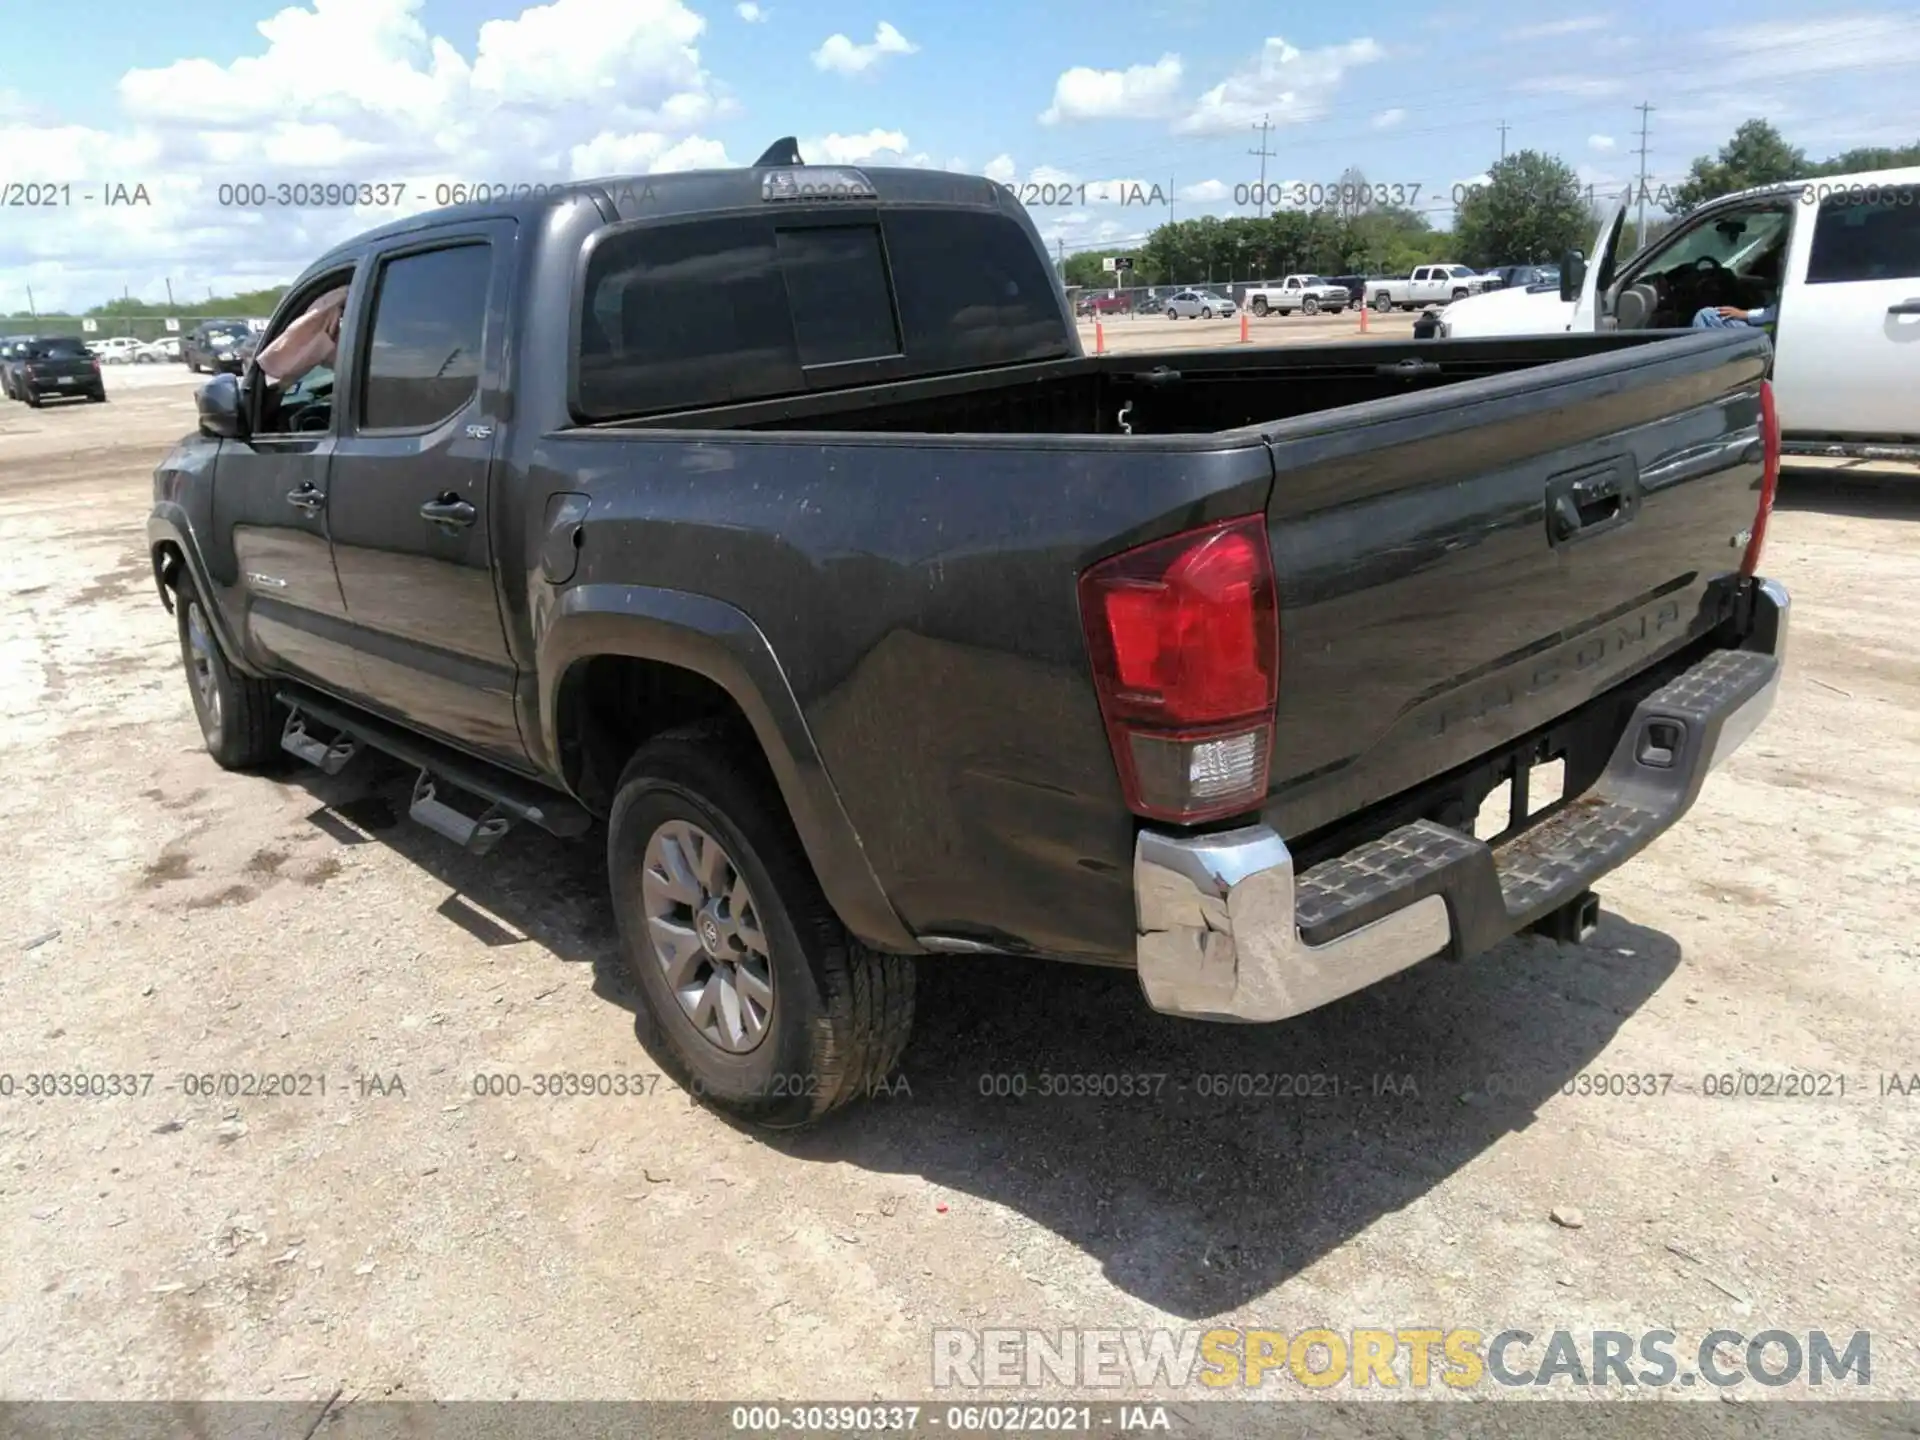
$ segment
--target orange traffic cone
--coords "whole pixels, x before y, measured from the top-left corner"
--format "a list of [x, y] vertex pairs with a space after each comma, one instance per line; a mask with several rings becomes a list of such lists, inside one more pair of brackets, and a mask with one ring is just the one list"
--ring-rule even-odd
[[1360, 306], [1359, 317], [1359, 333], [1364, 334], [1368, 333], [1369, 325], [1369, 306], [1364, 300]]
[[1096, 319], [1096, 355], [1105, 354], [1104, 331], [1102, 322]]
[[1240, 343], [1247, 343], [1249, 339], [1249, 323], [1247, 313], [1243, 310], [1240, 315]]

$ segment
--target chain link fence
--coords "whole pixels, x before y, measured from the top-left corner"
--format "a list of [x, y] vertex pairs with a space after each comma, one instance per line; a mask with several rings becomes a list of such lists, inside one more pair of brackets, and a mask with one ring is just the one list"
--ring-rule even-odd
[[172, 316], [96, 316], [51, 315], [0, 318], [0, 340], [32, 336], [41, 337], [78, 336], [86, 342], [124, 337], [144, 341], [183, 337], [207, 321], [237, 322], [258, 329], [264, 327], [267, 316], [250, 317], [223, 312]]

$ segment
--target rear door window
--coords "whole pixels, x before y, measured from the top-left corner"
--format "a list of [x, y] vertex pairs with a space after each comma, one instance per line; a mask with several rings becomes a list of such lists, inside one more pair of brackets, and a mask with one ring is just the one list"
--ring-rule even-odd
[[92, 356], [81, 339], [58, 338], [35, 342], [28, 351], [32, 358], [55, 360], [87, 359]]
[[1806, 276], [1808, 285], [1920, 278], [1920, 207], [1909, 192], [1876, 204], [1837, 199], [1823, 204], [1816, 222]]

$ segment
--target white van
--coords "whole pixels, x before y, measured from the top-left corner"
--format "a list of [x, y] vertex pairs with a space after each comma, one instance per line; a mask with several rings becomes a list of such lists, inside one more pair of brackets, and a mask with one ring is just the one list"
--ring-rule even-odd
[[1749, 309], [1777, 301], [1773, 382], [1785, 454], [1920, 462], [1920, 166], [1764, 187], [1720, 198], [1689, 214], [1675, 229], [1621, 263], [1615, 254], [1628, 205], [1623, 203], [1597, 235], [1592, 265], [1576, 253], [1565, 258], [1560, 291], [1500, 291], [1455, 302], [1441, 314], [1438, 335], [1455, 338], [1606, 329], [1685, 328], [1701, 308], [1728, 305]]

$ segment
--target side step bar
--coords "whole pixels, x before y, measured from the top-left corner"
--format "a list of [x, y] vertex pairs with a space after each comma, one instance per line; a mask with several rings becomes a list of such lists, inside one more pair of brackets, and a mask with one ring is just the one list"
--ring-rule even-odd
[[305, 715], [297, 709], [290, 711], [281, 738], [281, 748], [330, 775], [338, 775], [360, 751], [361, 743], [354, 736], [342, 734], [332, 742], [323, 741], [308, 733]]
[[[329, 774], [337, 774], [365, 746], [382, 752], [418, 770], [409, 811], [410, 817], [476, 855], [486, 854], [515, 823], [525, 822], [567, 839], [579, 836], [592, 825], [592, 816], [573, 799], [536, 782], [499, 769], [391, 723], [294, 689], [282, 688], [275, 698], [292, 712], [282, 739], [283, 747]], [[442, 789], [457, 790], [489, 802], [486, 810], [473, 819], [441, 798]], [[316, 724], [341, 736], [329, 745], [312, 736], [309, 727]]]

